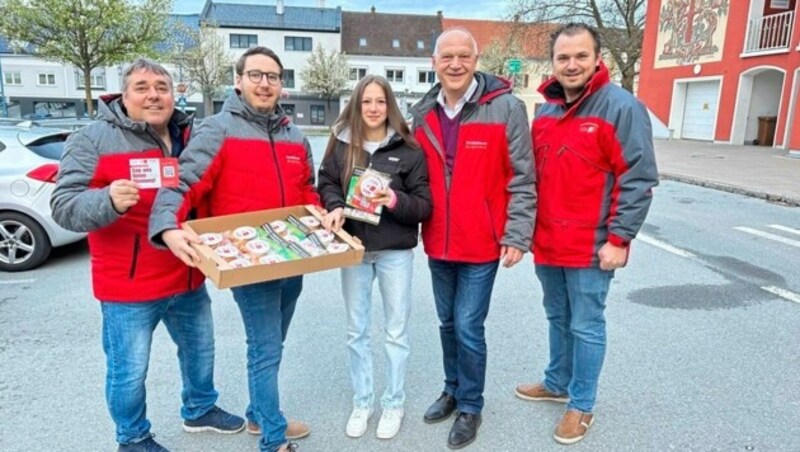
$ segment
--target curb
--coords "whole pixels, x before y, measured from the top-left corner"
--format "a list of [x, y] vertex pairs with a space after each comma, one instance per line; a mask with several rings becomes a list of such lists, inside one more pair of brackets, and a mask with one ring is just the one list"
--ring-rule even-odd
[[789, 196], [758, 191], [718, 182], [715, 182], [699, 178], [681, 175], [665, 172], [659, 173], [660, 179], [674, 181], [713, 189], [765, 200], [769, 202], [781, 204], [791, 207], [800, 207], [800, 199]]

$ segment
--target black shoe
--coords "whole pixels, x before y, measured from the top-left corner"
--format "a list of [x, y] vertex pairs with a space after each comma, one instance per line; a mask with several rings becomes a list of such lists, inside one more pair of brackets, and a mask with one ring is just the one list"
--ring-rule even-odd
[[477, 438], [477, 431], [481, 423], [481, 415], [461, 412], [457, 417], [451, 429], [448, 439], [448, 447], [451, 449], [460, 449], [472, 443]]
[[429, 407], [424, 416], [424, 421], [427, 423], [436, 423], [445, 420], [450, 417], [456, 407], [456, 401], [453, 396], [443, 392], [439, 398]]
[[214, 405], [206, 414], [195, 420], [184, 420], [183, 427], [186, 432], [195, 433], [209, 431], [220, 433], [237, 433], [245, 429], [245, 419], [229, 413]]
[[134, 443], [124, 444], [120, 444], [118, 448], [118, 452], [170, 452], [154, 440], [153, 437], [156, 435], [151, 435], [151, 436], [141, 441]]

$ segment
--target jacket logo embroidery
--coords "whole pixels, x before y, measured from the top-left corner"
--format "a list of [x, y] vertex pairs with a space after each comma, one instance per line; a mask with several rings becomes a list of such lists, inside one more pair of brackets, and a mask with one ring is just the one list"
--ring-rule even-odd
[[488, 143], [485, 141], [471, 140], [467, 140], [465, 143], [465, 149], [482, 150], [484, 150], [488, 148]]
[[590, 122], [585, 122], [581, 124], [580, 123], [579, 130], [580, 132], [585, 133], [593, 133], [597, 132], [599, 128], [597, 124]]
[[399, 162], [399, 158], [395, 157], [389, 157], [388, 160], [392, 162]]
[[300, 163], [301, 160], [299, 156], [289, 155], [287, 155], [286, 158], [287, 161], [293, 163]]

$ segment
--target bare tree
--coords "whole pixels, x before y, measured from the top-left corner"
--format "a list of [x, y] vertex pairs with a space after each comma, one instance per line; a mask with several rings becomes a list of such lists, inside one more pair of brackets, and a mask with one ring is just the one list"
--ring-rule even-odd
[[328, 110], [330, 110], [330, 100], [338, 96], [347, 84], [349, 74], [347, 62], [344, 55], [340, 52], [333, 50], [327, 53], [321, 45], [318, 45], [308, 60], [308, 65], [302, 70], [301, 75], [304, 90], [311, 93], [317, 93], [326, 100]]
[[614, 65], [620, 70], [622, 87], [629, 91], [633, 91], [635, 78], [638, 73], [638, 66], [641, 56], [642, 39], [646, 8], [646, 0], [509, 0], [511, 15], [528, 21], [539, 22], [554, 22], [561, 23], [581, 21], [597, 28], [603, 42], [604, 47], [613, 60]]
[[172, 59], [178, 67], [183, 79], [178, 81], [187, 83], [189, 92], [199, 92], [203, 95], [204, 115], [209, 116], [214, 113], [213, 102], [214, 98], [219, 95], [232, 76], [233, 57], [228, 53], [224, 40], [218, 33], [218, 29], [214, 24], [206, 23], [201, 23], [198, 29], [182, 24], [177, 25], [179, 31], [175, 36], [172, 46]]
[[[529, 72], [532, 66], [529, 61], [527, 56], [523, 53], [522, 46], [519, 40], [510, 38], [506, 39], [498, 37], [492, 40], [481, 52], [479, 60], [479, 66], [482, 71], [494, 74], [514, 81], [514, 93], [521, 89], [520, 77]], [[519, 73], [512, 73], [509, 66], [509, 59], [519, 59], [521, 63], [521, 67]]]
[[88, 115], [93, 116], [91, 84], [91, 73], [93, 69], [114, 65], [142, 55], [153, 55], [155, 44], [164, 37], [164, 25], [171, 6], [171, 0], [0, 0], [0, 34], [12, 40], [16, 40], [31, 44], [33, 54], [44, 59], [70, 64], [78, 68], [82, 73]]

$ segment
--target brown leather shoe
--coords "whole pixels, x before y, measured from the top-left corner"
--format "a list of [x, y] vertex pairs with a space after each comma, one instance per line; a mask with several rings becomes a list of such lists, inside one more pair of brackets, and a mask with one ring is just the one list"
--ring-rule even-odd
[[[304, 438], [310, 434], [310, 429], [309, 425], [301, 421], [291, 419], [287, 421], [287, 426], [285, 436], [287, 440], [292, 440]], [[262, 433], [259, 425], [254, 422], [248, 420], [247, 425], [247, 433], [254, 435], [261, 435]]]
[[562, 403], [567, 403], [569, 399], [567, 395], [558, 395], [547, 390], [541, 382], [536, 384], [528, 384], [518, 385], [515, 389], [515, 395], [519, 398], [532, 401], [550, 401]]
[[554, 436], [555, 440], [562, 444], [572, 444], [581, 441], [594, 421], [593, 414], [585, 413], [574, 410], [567, 410], [559, 425], [557, 427]]

